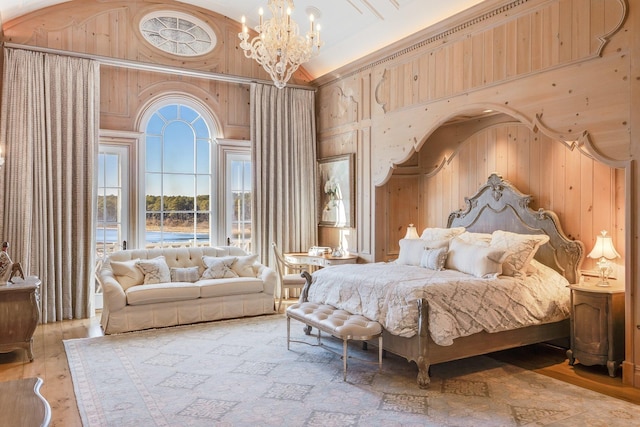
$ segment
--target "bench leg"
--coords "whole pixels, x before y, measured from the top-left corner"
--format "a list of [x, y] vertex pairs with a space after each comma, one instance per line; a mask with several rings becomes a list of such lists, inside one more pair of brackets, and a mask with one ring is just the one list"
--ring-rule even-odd
[[290, 318], [291, 317], [287, 316], [287, 350], [290, 350]]
[[383, 348], [383, 339], [381, 334], [378, 338], [379, 358], [379, 371], [383, 370], [382, 369]]
[[347, 371], [347, 354], [348, 340], [344, 338], [343, 343], [343, 381], [346, 381]]

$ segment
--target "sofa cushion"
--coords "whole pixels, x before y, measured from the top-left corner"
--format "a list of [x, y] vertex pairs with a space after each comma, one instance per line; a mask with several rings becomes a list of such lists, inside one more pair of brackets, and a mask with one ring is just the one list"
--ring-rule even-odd
[[182, 267], [184, 268], [176, 267], [170, 267], [171, 282], [188, 282], [192, 283], [198, 281], [200, 277], [199, 266], [194, 266], [192, 267]]
[[256, 272], [254, 269], [254, 265], [257, 261], [258, 255], [254, 254], [255, 255], [242, 256], [238, 256], [236, 260], [232, 265], [232, 268], [237, 275], [241, 277], [256, 277]]
[[200, 295], [200, 288], [196, 283], [178, 282], [163, 283], [137, 286], [129, 288], [126, 292], [127, 300], [128, 305], [140, 305], [157, 303], [198, 299]]
[[144, 284], [153, 284], [170, 282], [171, 280], [170, 271], [164, 256], [159, 256], [152, 259], [141, 259], [136, 262], [136, 266], [144, 273]]
[[238, 274], [231, 267], [238, 258], [234, 256], [216, 257], [207, 256], [203, 256], [202, 259], [206, 269], [202, 274], [201, 279], [217, 279], [238, 277]]
[[242, 294], [248, 294], [262, 292], [264, 289], [264, 283], [261, 279], [255, 278], [248, 278], [234, 277], [236, 278], [213, 279], [199, 280], [196, 284], [200, 286], [200, 296], [203, 298]]
[[132, 286], [141, 285], [144, 280], [144, 273], [136, 266], [136, 262], [140, 259], [135, 259], [127, 261], [110, 261], [110, 266], [116, 279], [125, 291]]

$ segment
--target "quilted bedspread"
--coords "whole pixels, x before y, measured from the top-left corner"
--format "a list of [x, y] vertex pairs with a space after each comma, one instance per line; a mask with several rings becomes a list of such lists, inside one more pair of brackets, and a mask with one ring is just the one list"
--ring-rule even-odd
[[414, 266], [401, 265], [393, 263], [372, 263], [329, 267], [313, 272], [308, 300], [318, 303], [325, 303], [380, 322], [386, 330], [395, 335], [410, 337], [416, 334], [418, 314], [417, 301], [420, 297], [428, 300], [429, 331], [434, 343], [441, 345], [451, 345], [455, 338], [466, 336], [482, 331], [497, 332], [533, 325], [559, 321], [568, 317], [570, 308], [568, 282], [560, 274], [538, 263], [536, 272], [526, 277], [519, 278], [502, 276], [492, 279], [481, 279], [453, 270], [436, 271]]

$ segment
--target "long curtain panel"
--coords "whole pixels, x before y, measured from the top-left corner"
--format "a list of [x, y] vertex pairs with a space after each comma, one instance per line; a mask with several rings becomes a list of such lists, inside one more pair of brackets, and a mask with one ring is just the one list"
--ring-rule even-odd
[[93, 315], [93, 269], [95, 250], [95, 171], [98, 139], [99, 85], [99, 66], [95, 61], [16, 49], [5, 48], [2, 105], [0, 120], [0, 144], [6, 159], [2, 174], [3, 179], [0, 203], [2, 210], [2, 239], [11, 242], [10, 255], [14, 262], [21, 262], [27, 274], [38, 276], [43, 281], [40, 289], [42, 321], [46, 323], [65, 319], [84, 318]]
[[315, 182], [316, 166], [315, 92], [309, 90], [290, 88], [279, 89], [271, 85], [253, 84], [251, 90], [251, 134], [255, 169], [253, 186], [255, 194], [252, 210], [254, 221], [254, 227], [252, 235], [254, 251], [266, 265], [275, 266], [270, 244], [275, 241], [281, 251], [305, 251], [317, 242], [317, 231], [316, 186]]

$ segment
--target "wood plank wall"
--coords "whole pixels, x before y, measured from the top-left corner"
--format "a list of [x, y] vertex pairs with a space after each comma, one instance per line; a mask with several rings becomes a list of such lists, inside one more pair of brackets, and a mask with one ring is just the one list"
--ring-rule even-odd
[[[586, 250], [590, 251], [597, 235], [604, 229], [610, 233], [619, 252], [624, 258], [624, 198], [618, 196], [624, 193], [624, 171], [604, 165], [579, 150], [532, 131], [522, 124], [505, 124], [490, 127], [475, 134], [463, 143], [453, 158], [434, 174], [432, 170], [434, 162], [430, 152], [424, 149], [396, 169], [388, 182], [381, 187], [385, 203], [380, 214], [387, 222], [384, 246], [389, 248], [386, 258], [396, 258], [399, 250], [398, 241], [404, 236], [408, 223], [415, 223], [419, 231], [428, 226], [445, 227], [450, 212], [466, 208], [464, 198], [474, 195], [478, 188], [484, 184], [491, 173], [496, 172], [523, 192], [534, 196], [530, 207], [535, 210], [542, 208], [551, 210], [557, 213], [567, 236], [584, 242]], [[586, 259], [583, 267], [589, 271], [595, 268], [594, 260]], [[623, 260], [617, 260], [618, 265], [622, 268]]]
[[[208, 10], [169, 0], [139, 0], [134, 2], [89, 0], [73, 0], [19, 17], [3, 24], [3, 40], [13, 43], [58, 49], [107, 57], [259, 79], [270, 80], [269, 76], [255, 61], [247, 59], [239, 47], [237, 34], [242, 30], [239, 22]], [[163, 95], [186, 94], [206, 106], [218, 122], [217, 136], [229, 139], [250, 139], [249, 114], [249, 84], [226, 83], [200, 78], [179, 76], [155, 72], [133, 70], [109, 66], [101, 66], [101, 107], [100, 128], [122, 131], [138, 131], [138, 121], [146, 106]], [[138, 30], [140, 20], [148, 13], [160, 10], [172, 10], [192, 15], [210, 25], [217, 37], [217, 45], [210, 53], [194, 57], [176, 57], [154, 47], [145, 41]], [[303, 69], [293, 77], [293, 83], [304, 83], [310, 80]]]
[[[640, 70], [637, 59], [640, 48], [640, 5], [634, 0], [487, 0], [470, 9], [313, 81], [318, 85], [318, 158], [355, 152], [357, 168], [356, 228], [349, 230], [350, 250], [358, 253], [364, 262], [391, 258], [408, 223], [417, 222], [420, 227], [445, 224], [445, 213], [463, 207], [463, 196], [471, 194], [495, 170], [533, 196], [533, 205], [559, 211], [566, 233], [583, 241], [588, 251], [600, 229], [609, 230], [625, 260], [618, 260], [619, 274], [626, 279], [626, 358], [623, 371], [624, 382], [640, 387], [640, 331], [635, 326], [640, 323], [640, 241], [639, 192], [640, 178], [633, 166], [640, 150], [637, 98], [630, 95], [640, 91]], [[489, 126], [479, 126], [478, 120], [488, 108], [508, 117]], [[324, 229], [319, 235], [321, 245], [337, 242], [338, 229]], [[453, 160], [431, 178], [443, 158]], [[459, 123], [453, 132], [442, 132], [453, 122]], [[580, 146], [571, 151], [564, 142]], [[590, 268], [593, 262], [588, 260], [583, 267]]]

